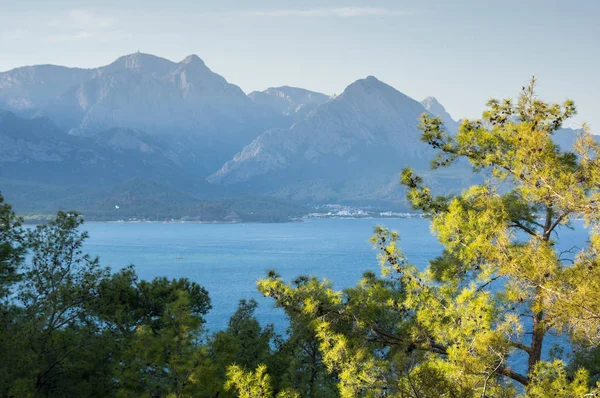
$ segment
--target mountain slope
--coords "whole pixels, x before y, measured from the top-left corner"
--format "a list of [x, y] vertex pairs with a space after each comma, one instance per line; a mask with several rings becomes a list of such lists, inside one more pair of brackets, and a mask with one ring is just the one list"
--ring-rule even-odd
[[[559, 145], [560, 149], [564, 151], [574, 151], [574, 145], [578, 137], [582, 132], [582, 130], [567, 128], [562, 128], [554, 133], [553, 138], [554, 142]], [[593, 137], [596, 141], [600, 143], [600, 135], [594, 135]]]
[[51, 65], [36, 65], [17, 68], [7, 72], [0, 73], [0, 108], [31, 114], [44, 108], [69, 87], [79, 84], [93, 76], [93, 70], [66, 67]]
[[248, 96], [257, 104], [281, 114], [292, 117], [294, 121], [298, 121], [305, 117], [309, 112], [318, 106], [330, 100], [330, 97], [324, 94], [300, 88], [285, 86], [280, 87], [273, 87], [263, 91], [257, 91], [251, 92]]
[[179, 157], [167, 149], [161, 137], [152, 136], [138, 130], [113, 128], [90, 137], [69, 135], [59, 129], [49, 119], [41, 117], [30, 119], [21, 118], [10, 112], [0, 110], [0, 191], [18, 212], [43, 216], [52, 214], [59, 209], [82, 211], [87, 219], [108, 220], [133, 218], [159, 220], [175, 218], [203, 221], [286, 221], [291, 216], [299, 216], [307, 212], [301, 205], [271, 198], [240, 196], [230, 194], [220, 187], [207, 184], [204, 180], [186, 172], [181, 166]]
[[199, 57], [192, 55], [177, 63], [149, 55], [137, 53], [122, 57], [109, 65], [95, 70], [92, 78], [74, 86], [66, 88], [52, 105], [45, 109], [47, 116], [80, 114], [79, 122], [61, 126], [82, 134], [91, 134], [114, 127], [140, 129], [152, 134], [171, 133], [183, 133], [201, 136], [213, 136], [224, 132], [231, 134], [235, 133], [243, 135], [249, 130], [248, 125], [264, 128], [260, 121], [263, 114], [238, 86], [229, 83], [221, 76], [211, 71]]
[[29, 219], [42, 220], [51, 216], [58, 210], [75, 210], [81, 212], [86, 220], [148, 220], [161, 221], [174, 219], [188, 221], [219, 222], [284, 222], [307, 213], [308, 209], [301, 205], [287, 201], [261, 197], [246, 197], [242, 198], [220, 197], [200, 198], [175, 189], [168, 185], [144, 178], [132, 178], [107, 187], [89, 189], [82, 192], [65, 192], [59, 197], [47, 197], [44, 202], [26, 208], [11, 195], [7, 196], [7, 200], [12, 200], [17, 211], [27, 214]]
[[94, 135], [113, 128], [140, 130], [152, 135], [169, 138], [166, 142], [190, 171], [203, 175], [217, 167], [266, 129], [290, 125], [289, 120], [281, 114], [256, 104], [237, 86], [229, 83], [221, 76], [211, 71], [199, 57], [192, 55], [177, 63], [148, 54], [136, 53], [121, 57], [109, 65], [88, 70], [49, 66], [35, 66], [17, 69], [0, 74], [0, 102], [6, 109], [28, 117], [44, 116], [53, 120], [60, 129], [74, 135]]
[[[160, 139], [139, 131], [123, 129], [113, 129], [102, 132], [93, 137], [72, 136], [60, 130], [47, 118], [23, 119], [10, 112], [0, 110], [0, 173], [1, 189], [32, 203], [44, 199], [44, 186], [60, 196], [60, 192], [67, 194], [87, 189], [111, 185], [128, 178], [143, 177], [167, 181], [169, 185], [195, 191], [214, 191], [213, 187], [208, 186], [202, 179], [187, 173], [183, 170], [176, 155], [165, 149], [166, 145]], [[39, 185], [39, 192], [30, 192], [31, 187]]]
[[[397, 174], [402, 168], [410, 166], [426, 171], [435, 153], [421, 141], [417, 126], [419, 116], [426, 111], [421, 104], [371, 76], [351, 84], [340, 96], [321, 105], [302, 120], [287, 129], [272, 129], [262, 134], [208, 179], [212, 183], [242, 186], [267, 190], [283, 196], [319, 200], [378, 200], [385, 199], [404, 200], [397, 183]], [[463, 178], [460, 174], [448, 178]]]
[[428, 112], [437, 117], [440, 117], [444, 125], [449, 132], [453, 134], [457, 132], [459, 124], [457, 121], [455, 121], [442, 105], [438, 101], [435, 97], [426, 97], [421, 103]]

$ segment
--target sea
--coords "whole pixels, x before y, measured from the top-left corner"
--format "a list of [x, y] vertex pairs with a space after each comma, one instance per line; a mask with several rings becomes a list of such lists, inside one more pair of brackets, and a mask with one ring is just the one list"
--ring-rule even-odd
[[[276, 270], [285, 280], [290, 281], [301, 275], [313, 276], [331, 281], [337, 290], [356, 285], [365, 271], [380, 272], [376, 251], [369, 240], [375, 226], [384, 226], [399, 232], [401, 248], [409, 261], [422, 269], [443, 250], [431, 232], [429, 220], [420, 218], [380, 219], [363, 218], [359, 219], [309, 219], [302, 222], [278, 223], [244, 223], [234, 224], [165, 222], [125, 222], [87, 223], [82, 226], [90, 234], [83, 250], [94, 256], [98, 256], [102, 265], [111, 267], [114, 271], [133, 264], [140, 278], [149, 280], [155, 277], [187, 278], [203, 286], [209, 293], [213, 307], [206, 317], [206, 326], [209, 331], [226, 329], [228, 320], [235, 311], [240, 299], [255, 299], [260, 304], [255, 314], [262, 324], [273, 324], [279, 332], [285, 332], [287, 321], [282, 310], [274, 308], [273, 300], [262, 296], [256, 289], [257, 281], [266, 276], [268, 270]], [[561, 238], [557, 249], [577, 251], [587, 241], [588, 233], [582, 221], [575, 221], [572, 228], [563, 228], [558, 232]]]
[[209, 292], [213, 309], [206, 316], [206, 326], [211, 332], [226, 328], [228, 320], [235, 311], [240, 299], [255, 299], [259, 304], [255, 315], [263, 325], [273, 323], [279, 332], [285, 331], [287, 321], [282, 310], [274, 310], [274, 300], [262, 296], [256, 288], [257, 280], [266, 277], [268, 270], [276, 270], [287, 282], [304, 275], [330, 280], [336, 290], [354, 286], [366, 271], [380, 272], [377, 253], [370, 241], [375, 226], [382, 225], [400, 232], [402, 248], [412, 263], [424, 268], [428, 261], [441, 253], [441, 247], [431, 234], [429, 220], [415, 218], [411, 219], [318, 219], [284, 223], [240, 223], [236, 224], [161, 222], [88, 222], [81, 227], [90, 234], [83, 251], [98, 257], [102, 266], [110, 266], [113, 271], [133, 264], [140, 278], [148, 280], [156, 277], [187, 278], [201, 285]]

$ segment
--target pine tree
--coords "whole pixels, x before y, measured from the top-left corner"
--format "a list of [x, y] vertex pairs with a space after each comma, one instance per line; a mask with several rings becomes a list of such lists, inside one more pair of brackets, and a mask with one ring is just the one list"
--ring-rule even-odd
[[[588, 370], [567, 367], [563, 361], [542, 354], [549, 332], [586, 349], [597, 347], [600, 339], [600, 147], [585, 126], [572, 152], [562, 152], [551, 137], [575, 112], [573, 101], [566, 101], [562, 106], [548, 104], [536, 98], [533, 80], [523, 91], [517, 102], [491, 100], [481, 120], [464, 120], [455, 136], [446, 132], [440, 119], [424, 113], [421, 120], [422, 140], [440, 152], [432, 162], [432, 169], [448, 166], [460, 159], [466, 160], [487, 179], [484, 183], [470, 187], [457, 196], [435, 196], [409, 168], [401, 173], [410, 203], [431, 218], [433, 232], [444, 247], [443, 254], [422, 271], [410, 264], [399, 249], [399, 235], [382, 227], [376, 228], [373, 243], [379, 251], [383, 270], [381, 279], [368, 273], [357, 287], [340, 292], [332, 290], [329, 283], [312, 279], [300, 285], [287, 284], [275, 274], [260, 282], [259, 289], [289, 311], [297, 311], [311, 317], [313, 329], [319, 340], [324, 363], [339, 375], [338, 389], [343, 397], [436, 397], [442, 395], [464, 397], [511, 397], [523, 393], [534, 397], [573, 396], [599, 393], [590, 390]], [[582, 249], [576, 253], [561, 253], [556, 248], [563, 230], [578, 218], [584, 218], [590, 235], [590, 242], [580, 242]]]

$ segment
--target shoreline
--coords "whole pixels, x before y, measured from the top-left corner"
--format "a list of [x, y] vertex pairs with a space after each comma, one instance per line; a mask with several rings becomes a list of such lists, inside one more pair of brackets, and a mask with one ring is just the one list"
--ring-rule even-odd
[[[240, 224], [276, 224], [299, 223], [308, 221], [331, 220], [352, 220], [387, 219], [391, 220], [404, 219], [420, 219], [427, 218], [422, 214], [416, 213], [410, 216], [387, 216], [377, 215], [352, 217], [354, 216], [339, 216], [303, 217], [286, 220], [276, 221], [245, 221], [241, 220], [237, 221], [213, 220], [209, 221], [191, 220], [171, 220], [167, 221], [149, 220], [127, 220], [117, 219], [107, 220], [85, 219], [85, 215], [83, 215], [86, 224], [94, 223], [95, 224], [213, 224], [225, 224], [229, 225]], [[47, 218], [27, 219], [22, 220], [24, 225], [39, 225], [44, 224], [50, 221], [52, 217]]]

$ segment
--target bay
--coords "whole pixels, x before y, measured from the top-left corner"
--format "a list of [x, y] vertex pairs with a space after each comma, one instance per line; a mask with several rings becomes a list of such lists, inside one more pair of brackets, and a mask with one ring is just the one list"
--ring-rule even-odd
[[285, 330], [286, 321], [282, 311], [273, 311], [273, 299], [263, 298], [256, 288], [257, 279], [265, 277], [268, 270], [273, 269], [289, 281], [301, 275], [312, 275], [332, 281], [336, 290], [355, 285], [367, 269], [379, 273], [377, 254], [369, 240], [376, 225], [384, 225], [401, 233], [402, 248], [413, 263], [421, 267], [441, 252], [441, 247], [430, 232], [428, 219], [324, 219], [290, 223], [267, 224], [133, 223], [85, 223], [82, 228], [88, 231], [90, 236], [84, 247], [85, 251], [100, 258], [101, 264], [116, 270], [134, 263], [140, 278], [149, 280], [155, 277], [181, 278], [185, 277], [205, 287], [209, 292], [213, 308], [207, 316], [207, 328], [214, 331], [225, 328], [240, 299], [256, 299], [259, 303], [257, 315], [262, 324], [274, 323], [279, 331]]
[[[140, 278], [149, 280], [155, 277], [181, 278], [185, 277], [205, 287], [209, 292], [213, 307], [207, 317], [207, 328], [213, 331], [225, 328], [240, 299], [256, 299], [259, 303], [257, 318], [264, 324], [272, 322], [281, 333], [287, 324], [282, 310], [273, 310], [273, 300], [262, 296], [256, 289], [257, 280], [264, 277], [268, 270], [274, 269], [288, 281], [302, 275], [311, 275], [330, 280], [337, 290], [355, 285], [365, 271], [380, 272], [376, 252], [369, 241], [375, 226], [384, 225], [400, 233], [401, 247], [410, 262], [422, 269], [427, 266], [428, 261], [441, 253], [442, 248], [430, 231], [430, 222], [426, 219], [387, 219], [324, 219], [290, 223], [272, 224], [128, 223], [86, 223], [83, 227], [90, 235], [83, 250], [100, 257], [101, 265], [109, 266], [114, 270], [134, 264]], [[573, 229], [561, 228], [558, 250], [579, 250], [587, 240], [587, 231], [581, 221], [575, 221]]]

